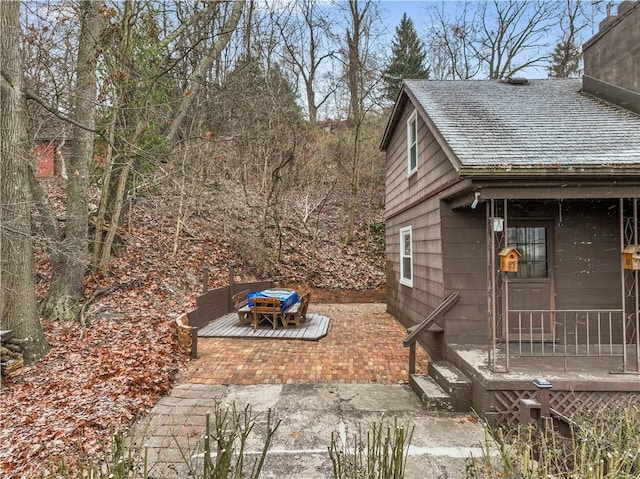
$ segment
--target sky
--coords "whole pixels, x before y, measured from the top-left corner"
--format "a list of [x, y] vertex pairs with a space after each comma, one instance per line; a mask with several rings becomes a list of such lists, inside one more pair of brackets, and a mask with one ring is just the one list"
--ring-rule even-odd
[[[404, 13], [413, 21], [417, 32], [421, 38], [425, 38], [428, 27], [429, 16], [427, 11], [431, 8], [444, 6], [445, 10], [449, 10], [452, 15], [466, 3], [479, 3], [472, 1], [467, 2], [455, 0], [381, 0], [380, 5], [387, 30], [387, 34], [389, 39], [386, 43], [390, 45], [398, 25]], [[525, 76], [529, 78], [547, 78], [547, 72], [546, 67], [527, 68], [517, 75], [521, 76]], [[590, 29], [583, 31], [578, 43], [582, 43], [588, 39], [597, 32], [598, 24], [604, 17], [604, 13], [595, 17], [594, 26]], [[612, 3], [617, 5], [620, 1], [613, 1]], [[558, 0], [547, 0], [550, 1], [560, 1]], [[560, 31], [555, 31], [558, 35]], [[614, 6], [613, 11], [617, 9]]]
[[[421, 18], [425, 18], [425, 11], [428, 7], [442, 3], [437, 1], [415, 0], [384, 0], [380, 2], [381, 8], [386, 10], [388, 12], [389, 26], [393, 29], [398, 25], [402, 17], [403, 13], [407, 12], [407, 16], [413, 19], [414, 23], [418, 24]], [[447, 3], [456, 3], [451, 1]]]

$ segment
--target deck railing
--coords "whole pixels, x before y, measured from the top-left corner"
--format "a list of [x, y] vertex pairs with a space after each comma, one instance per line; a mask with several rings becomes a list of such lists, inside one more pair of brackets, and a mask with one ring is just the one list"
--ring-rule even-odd
[[595, 309], [591, 310], [510, 310], [506, 326], [508, 347], [506, 349], [507, 355], [530, 356], [588, 357], [605, 356], [622, 358], [624, 370], [626, 370], [626, 345], [627, 340], [626, 327], [621, 309], [612, 309], [602, 310]]

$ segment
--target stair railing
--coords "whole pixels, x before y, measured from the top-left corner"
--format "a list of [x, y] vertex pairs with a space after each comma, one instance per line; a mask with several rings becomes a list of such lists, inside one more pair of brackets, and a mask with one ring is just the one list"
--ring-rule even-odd
[[410, 347], [409, 356], [409, 374], [415, 374], [416, 343], [421, 334], [426, 331], [426, 329], [434, 323], [437, 318], [448, 311], [452, 306], [456, 304], [459, 299], [459, 292], [453, 292], [437, 307], [433, 311], [429, 316], [425, 318], [422, 322], [407, 329], [409, 335], [403, 340], [403, 347]]

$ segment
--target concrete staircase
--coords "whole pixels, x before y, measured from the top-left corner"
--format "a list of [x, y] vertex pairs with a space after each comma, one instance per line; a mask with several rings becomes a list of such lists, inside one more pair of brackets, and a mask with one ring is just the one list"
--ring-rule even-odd
[[470, 410], [471, 402], [472, 382], [461, 370], [448, 361], [434, 361], [429, 363], [427, 375], [412, 374], [409, 379], [411, 387], [429, 410], [465, 412]]

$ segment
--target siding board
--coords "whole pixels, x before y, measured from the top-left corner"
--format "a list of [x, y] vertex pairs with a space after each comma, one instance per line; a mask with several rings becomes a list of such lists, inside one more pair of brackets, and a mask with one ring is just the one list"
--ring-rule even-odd
[[485, 206], [475, 209], [465, 208], [453, 211], [444, 203], [441, 208], [442, 216], [443, 260], [445, 265], [444, 282], [446, 291], [459, 291], [461, 300], [446, 314], [445, 341], [449, 343], [464, 343], [485, 342], [488, 334], [486, 298], [487, 294], [486, 273], [487, 258], [485, 217], [486, 219]]
[[[430, 197], [431, 192], [457, 178], [457, 172], [422, 119], [418, 114], [418, 172], [407, 179], [406, 153], [406, 121], [414, 107], [409, 103], [403, 112], [386, 150], [386, 170], [385, 181], [387, 228], [386, 234], [388, 311], [407, 327], [421, 322], [444, 298], [445, 289], [444, 285], [440, 209], [441, 205], [437, 195]], [[399, 229], [409, 224], [412, 228], [414, 273], [413, 289], [399, 284]]]

